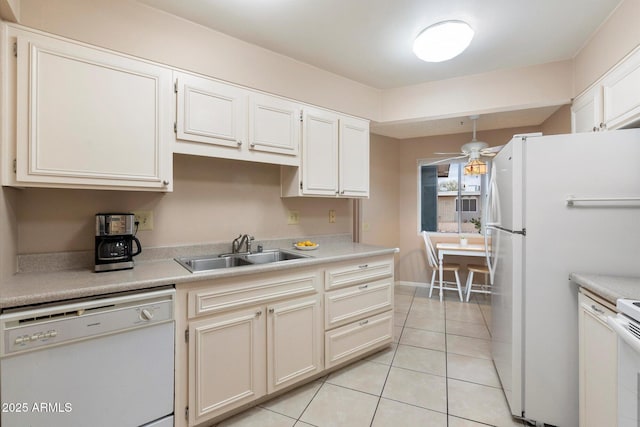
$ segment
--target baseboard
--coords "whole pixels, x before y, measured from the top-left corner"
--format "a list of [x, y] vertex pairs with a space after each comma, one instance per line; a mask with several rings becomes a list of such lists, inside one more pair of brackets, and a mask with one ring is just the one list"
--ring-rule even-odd
[[395, 286], [407, 286], [423, 288], [428, 288], [431, 286], [427, 283], [421, 282], [401, 281], [395, 281]]

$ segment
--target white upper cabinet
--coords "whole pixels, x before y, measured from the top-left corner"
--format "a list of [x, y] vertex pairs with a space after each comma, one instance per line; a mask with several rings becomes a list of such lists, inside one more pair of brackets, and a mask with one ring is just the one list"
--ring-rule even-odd
[[8, 58], [10, 72], [9, 85], [16, 96], [15, 144], [13, 138], [7, 138], [5, 151], [15, 159], [15, 176], [9, 178], [7, 185], [79, 188], [119, 188], [168, 191], [172, 189], [172, 163], [170, 147], [172, 90], [171, 70], [140, 60], [58, 38], [11, 28], [8, 43], [16, 43], [16, 55]]
[[284, 154], [296, 157], [299, 153], [301, 110], [299, 104], [283, 99], [258, 93], [251, 93], [250, 98], [249, 123], [249, 149], [257, 151]]
[[637, 49], [613, 68], [593, 86], [574, 100], [572, 107], [572, 132], [585, 132], [611, 130], [632, 126], [640, 122], [640, 49]]
[[305, 107], [303, 111], [302, 142], [302, 162], [299, 168], [282, 167], [281, 172], [282, 197], [306, 196], [345, 197], [369, 197], [369, 121], [341, 115], [329, 111]]
[[604, 121], [609, 129], [614, 129], [626, 126], [635, 121], [640, 119], [640, 49], [633, 54], [611, 72], [603, 81]]
[[288, 100], [268, 95], [216, 80], [187, 73], [176, 71], [174, 73], [177, 101], [174, 152], [179, 153], [287, 165], [299, 165], [300, 120], [298, 104]]
[[604, 126], [602, 110], [602, 90], [601, 86], [597, 85], [574, 100], [571, 110], [572, 129], [573, 133], [586, 132], [595, 132], [600, 130]]
[[302, 169], [302, 193], [306, 195], [316, 195], [335, 196], [338, 192], [338, 116], [328, 112], [308, 108], [303, 111], [303, 144]]
[[369, 193], [369, 125], [366, 121], [344, 117], [340, 119], [339, 156], [339, 193], [342, 196], [359, 197], [368, 197]]
[[177, 113], [176, 132], [178, 140], [190, 141], [217, 146], [230, 147], [238, 151], [246, 140], [247, 92], [238, 87], [184, 73], [175, 72], [176, 78], [175, 87], [177, 95]]

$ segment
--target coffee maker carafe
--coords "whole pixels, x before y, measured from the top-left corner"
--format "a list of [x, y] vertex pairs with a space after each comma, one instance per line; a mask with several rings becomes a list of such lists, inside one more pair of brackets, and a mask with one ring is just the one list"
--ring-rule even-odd
[[[96, 217], [95, 254], [95, 271], [100, 272], [126, 269], [130, 269], [134, 267], [133, 257], [141, 253], [141, 245], [134, 232], [134, 215], [129, 213], [98, 213]], [[133, 242], [136, 242], [136, 252], [133, 251]]]

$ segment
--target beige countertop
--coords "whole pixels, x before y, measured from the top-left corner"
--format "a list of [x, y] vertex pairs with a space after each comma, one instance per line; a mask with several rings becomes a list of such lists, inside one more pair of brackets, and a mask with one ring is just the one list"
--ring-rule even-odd
[[573, 282], [602, 297], [615, 305], [618, 298], [636, 299], [640, 301], [640, 277], [633, 277], [606, 275], [571, 273], [570, 278]]
[[[136, 261], [134, 269], [99, 273], [93, 272], [93, 267], [70, 270], [47, 272], [18, 273], [3, 282], [0, 286], [0, 309], [86, 297], [132, 290], [136, 290], [196, 281], [282, 270], [298, 267], [304, 267], [326, 263], [396, 253], [398, 249], [339, 241], [323, 243], [317, 250], [304, 252], [309, 258], [273, 263], [214, 270], [207, 272], [191, 273], [171, 258]], [[283, 248], [292, 251], [297, 249]]]

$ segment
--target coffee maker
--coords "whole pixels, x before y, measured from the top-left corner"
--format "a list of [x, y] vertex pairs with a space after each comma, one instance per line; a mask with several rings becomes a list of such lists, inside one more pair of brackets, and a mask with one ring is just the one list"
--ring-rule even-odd
[[[139, 240], [135, 237], [134, 226], [134, 215], [130, 213], [97, 213], [96, 218], [95, 253], [95, 272], [100, 272], [127, 269], [130, 269], [134, 267], [133, 257], [141, 253], [142, 248]], [[133, 245], [134, 241], [136, 245], [136, 252], [133, 251]]]

